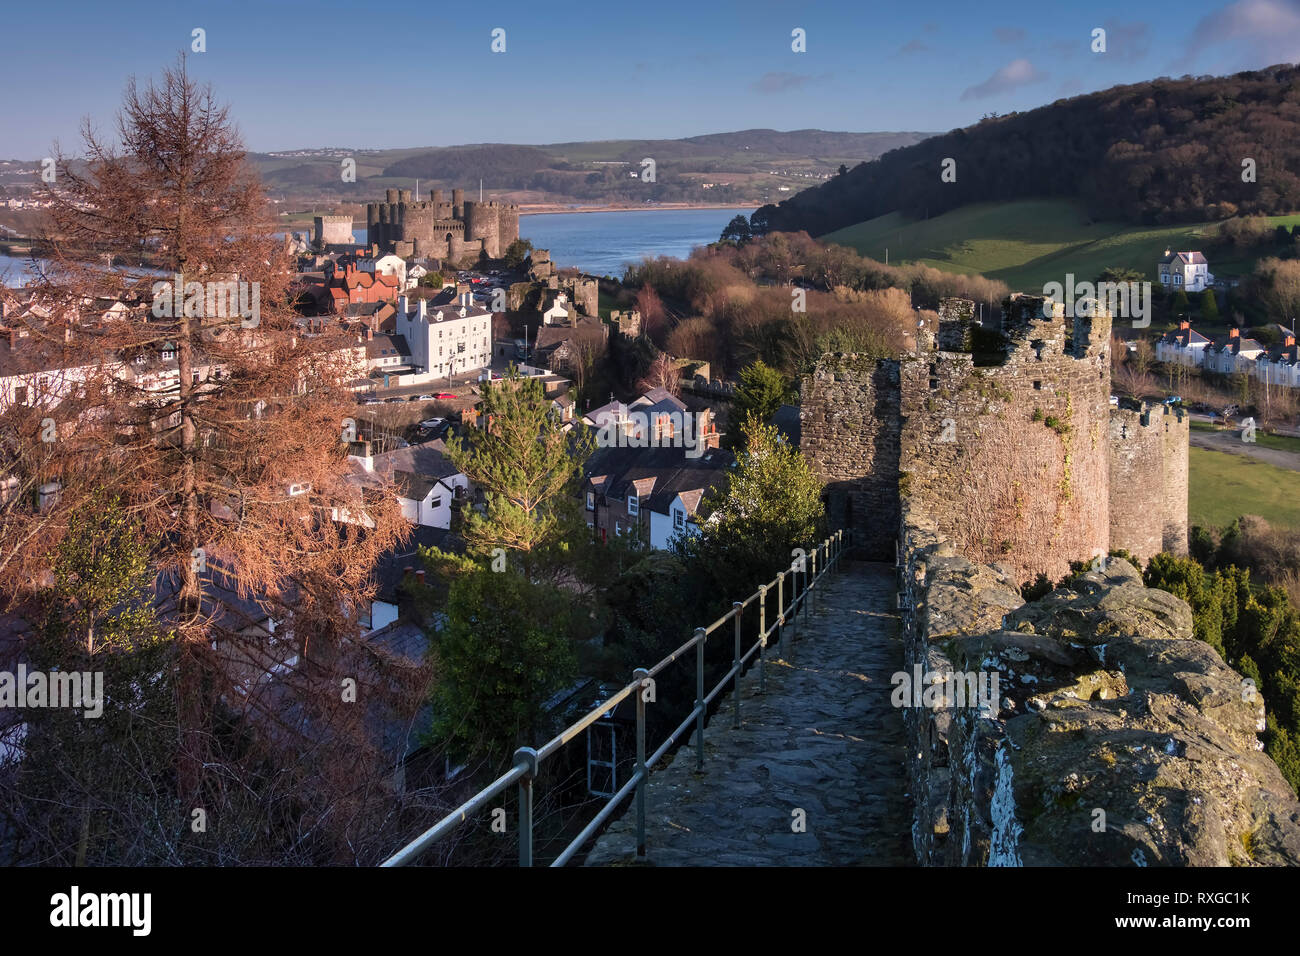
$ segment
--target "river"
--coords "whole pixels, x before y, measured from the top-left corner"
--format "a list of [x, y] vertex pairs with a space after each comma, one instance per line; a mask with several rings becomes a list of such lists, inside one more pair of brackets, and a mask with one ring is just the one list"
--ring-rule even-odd
[[[531, 241], [535, 247], [549, 250], [553, 262], [559, 267], [576, 267], [590, 274], [622, 276], [626, 264], [646, 257], [669, 256], [685, 259], [696, 246], [716, 241], [725, 225], [737, 214], [750, 214], [751, 209], [665, 209], [572, 213], [551, 213], [520, 216], [521, 237]], [[0, 277], [7, 285], [20, 285], [22, 277], [31, 264], [26, 260], [0, 255]], [[363, 225], [352, 230], [357, 242], [366, 242], [366, 230]]]

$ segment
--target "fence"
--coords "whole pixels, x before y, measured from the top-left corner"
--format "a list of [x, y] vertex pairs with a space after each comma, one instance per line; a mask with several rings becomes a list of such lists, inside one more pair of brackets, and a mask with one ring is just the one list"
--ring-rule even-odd
[[[694, 725], [697, 769], [703, 771], [705, 721], [708, 707], [730, 682], [733, 688], [733, 727], [739, 728], [741, 713], [740, 678], [747, 663], [757, 652], [760, 693], [765, 691], [765, 654], [769, 637], [776, 633], [779, 653], [783, 654], [787, 628], [794, 633], [801, 610], [806, 618], [815, 605], [819, 580], [837, 568], [845, 549], [844, 532], [839, 530], [747, 598], [708, 626], [695, 629], [692, 638], [650, 668], [637, 668], [630, 683], [536, 750], [525, 747], [515, 751], [513, 767], [383, 863], [384, 868], [408, 865], [514, 784], [518, 785], [519, 865], [533, 865], [533, 783], [543, 762], [630, 696], [636, 695], [636, 771], [551, 864], [564, 867], [628, 797], [635, 793], [638, 860], [646, 856], [645, 787], [650, 771], [690, 727]], [[693, 709], [651, 756], [646, 758], [646, 693], [654, 676], [691, 650], [695, 649], [696, 697]], [[705, 646], [709, 636], [723, 627], [733, 621], [734, 649], [732, 666], [706, 695], [704, 690]], [[759, 618], [758, 639], [747, 649], [742, 648], [742, 617], [746, 608], [757, 601]], [[776, 588], [776, 612], [771, 627], [767, 623], [767, 594]], [[787, 577], [791, 586], [789, 605], [784, 598]]]

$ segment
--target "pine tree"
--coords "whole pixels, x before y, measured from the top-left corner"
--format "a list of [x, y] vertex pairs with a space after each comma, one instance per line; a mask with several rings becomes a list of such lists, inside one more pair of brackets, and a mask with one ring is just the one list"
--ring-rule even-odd
[[[789, 401], [793, 395], [793, 391], [780, 371], [759, 360], [739, 372], [740, 382], [732, 402], [731, 421], [742, 423], [751, 416], [763, 423], [768, 422], [781, 405]], [[727, 435], [729, 447], [738, 447], [742, 437], [734, 427]]]
[[485, 384], [478, 410], [480, 427], [471, 429], [466, 438], [448, 442], [447, 456], [485, 495], [485, 509], [468, 511], [460, 532], [470, 553], [484, 558], [498, 548], [515, 553], [534, 573], [550, 563], [569, 546], [586, 535], [576, 499], [576, 477], [592, 449], [592, 440], [584, 429], [564, 430], [537, 379], [521, 377], [513, 368], [505, 378]]
[[1219, 315], [1219, 311], [1215, 294], [1212, 290], [1207, 289], [1203, 291], [1200, 300], [1200, 308], [1201, 318], [1205, 321], [1210, 323], [1217, 322]]
[[751, 414], [741, 425], [747, 444], [728, 476], [724, 490], [709, 492], [700, 508], [699, 534], [678, 539], [675, 548], [691, 563], [697, 574], [714, 582], [714, 592], [726, 595], [744, 595], [787, 564], [792, 548], [809, 549], [819, 541], [824, 525], [824, 511], [821, 499], [822, 484], [800, 452], [781, 439], [779, 431]]

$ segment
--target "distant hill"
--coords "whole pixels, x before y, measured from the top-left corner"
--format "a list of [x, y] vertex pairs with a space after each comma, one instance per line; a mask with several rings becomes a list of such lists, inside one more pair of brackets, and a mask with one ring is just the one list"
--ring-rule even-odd
[[[893, 151], [755, 214], [772, 229], [823, 234], [895, 212], [912, 219], [934, 216], [971, 204], [1051, 197], [1075, 199], [1093, 220], [1149, 224], [1189, 223], [1241, 214], [1283, 214], [1300, 208], [1300, 66], [1282, 65], [1231, 76], [1155, 80], [1059, 101], [1031, 111], [994, 118]], [[941, 181], [943, 160], [955, 159], [955, 182]], [[1254, 160], [1255, 182], [1242, 181], [1245, 159]]]
[[[887, 151], [921, 142], [930, 134], [922, 132], [849, 133], [818, 130], [781, 131], [757, 129], [668, 140], [615, 140], [541, 145], [484, 144], [372, 151], [320, 147], [250, 155], [272, 195], [316, 197], [355, 202], [373, 198], [384, 188], [411, 188], [418, 178], [422, 192], [430, 188], [476, 190], [481, 177], [485, 190], [524, 201], [550, 202], [671, 201], [761, 204], [834, 177], [840, 165], [854, 165], [877, 158]], [[356, 183], [344, 183], [340, 174], [341, 159], [350, 157], [357, 163]], [[655, 160], [655, 182], [640, 179], [643, 159]]]

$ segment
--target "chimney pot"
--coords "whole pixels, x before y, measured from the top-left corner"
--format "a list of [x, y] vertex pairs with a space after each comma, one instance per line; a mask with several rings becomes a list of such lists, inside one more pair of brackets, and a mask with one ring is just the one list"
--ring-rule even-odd
[[1233, 339], [1238, 339], [1240, 336], [1240, 330], [1235, 327], [1229, 330], [1229, 337]]
[[422, 569], [415, 571], [415, 576], [417, 581], [420, 585], [424, 585], [426, 572]]
[[405, 566], [404, 568], [403, 577], [404, 581], [409, 581], [413, 574], [414, 570], [412, 566]]

